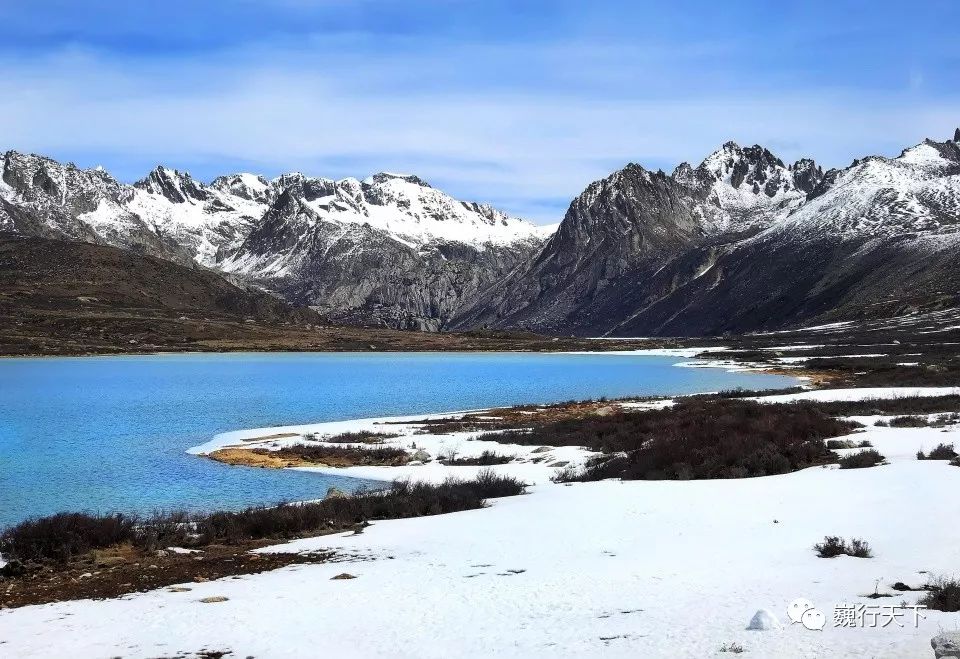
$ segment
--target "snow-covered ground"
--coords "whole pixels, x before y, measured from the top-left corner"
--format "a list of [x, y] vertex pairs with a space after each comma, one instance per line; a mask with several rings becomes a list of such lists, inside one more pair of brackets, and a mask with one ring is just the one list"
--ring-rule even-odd
[[765, 402], [778, 403], [804, 400], [817, 401], [852, 401], [887, 398], [930, 397], [960, 394], [960, 387], [878, 387], [870, 388], [822, 389], [789, 394], [765, 396], [757, 399]]
[[[960, 444], [960, 427], [896, 429], [870, 426], [850, 438], [871, 441], [891, 463], [861, 471], [823, 467], [767, 478], [710, 481], [606, 482], [560, 485], [541, 480], [542, 462], [520, 465], [536, 484], [527, 495], [492, 501], [490, 508], [442, 516], [375, 523], [363, 533], [328, 536], [279, 545], [267, 551], [339, 550], [347, 560], [331, 564], [300, 565], [258, 575], [193, 584], [184, 592], [161, 590], [104, 601], [80, 601], [0, 611], [0, 655], [15, 657], [171, 656], [202, 650], [229, 650], [239, 657], [386, 657], [538, 656], [723, 657], [721, 646], [737, 642], [752, 657], [933, 657], [928, 640], [940, 631], [960, 628], [960, 615], [928, 611], [915, 629], [911, 614], [884, 628], [835, 628], [834, 607], [845, 603], [883, 606], [916, 603], [916, 591], [875, 600], [862, 597], [898, 581], [921, 586], [931, 575], [954, 574], [960, 564], [960, 499], [956, 498], [960, 469], [941, 461], [916, 461], [914, 453], [945, 441]], [[873, 546], [874, 558], [817, 558], [811, 546], [828, 534], [863, 538]], [[787, 604], [803, 596], [826, 614], [826, 628], [815, 632], [788, 621]], [[816, 391], [801, 395], [822, 400], [905, 395], [939, 395], [942, 389]], [[747, 624], [758, 609], [769, 609], [783, 624], [783, 630], [746, 631]], [[219, 437], [217, 445], [278, 432], [271, 429]], [[412, 467], [433, 478], [458, 468]], [[463, 436], [459, 449], [465, 453], [482, 447]], [[327, 424], [326, 433], [363, 426]], [[343, 571], [358, 577], [349, 581], [330, 579]], [[215, 595], [229, 598], [216, 604], [199, 601]], [[425, 435], [412, 435], [418, 443], [432, 441]]]
[[[222, 433], [205, 444], [190, 449], [191, 454], [204, 455], [221, 448], [257, 448], [274, 449], [295, 444], [323, 443], [324, 438], [348, 432], [369, 431], [400, 436], [384, 440], [379, 446], [404, 448], [413, 453], [419, 450], [426, 451], [433, 460], [424, 464], [419, 461], [399, 467], [361, 466], [343, 468], [327, 467], [296, 467], [301, 470], [367, 479], [386, 481], [404, 478], [440, 483], [449, 476], [472, 478], [485, 467], [462, 466], [446, 467], [436, 459], [451, 456], [461, 458], [474, 457], [488, 451], [515, 458], [514, 462], [498, 466], [497, 472], [514, 476], [530, 484], [548, 483], [557, 470], [567, 465], [579, 465], [595, 453], [579, 447], [543, 447], [501, 443], [486, 439], [479, 432], [457, 432], [446, 434], [420, 434], [423, 420], [462, 417], [462, 413], [376, 418], [279, 427]], [[342, 444], [338, 446], [366, 446], [362, 444]]]

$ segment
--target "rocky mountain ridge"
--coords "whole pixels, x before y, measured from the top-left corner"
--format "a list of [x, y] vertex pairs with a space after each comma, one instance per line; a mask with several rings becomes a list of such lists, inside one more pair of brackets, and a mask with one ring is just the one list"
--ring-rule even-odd
[[41, 156], [8, 151], [0, 164], [0, 229], [21, 235], [75, 240], [120, 247], [185, 264], [197, 263], [273, 291], [299, 304], [312, 306], [337, 319], [403, 328], [439, 329], [457, 304], [513, 267], [543, 243], [544, 229], [483, 204], [457, 201], [416, 176], [380, 173], [361, 181], [351, 178], [336, 181], [290, 173], [271, 180], [245, 173], [217, 177], [209, 185], [195, 180], [188, 173], [161, 166], [130, 186], [119, 182], [101, 168], [85, 170]]
[[828, 172], [808, 157], [788, 164], [764, 147], [727, 142], [696, 166], [683, 162], [670, 175], [633, 164], [589, 185], [573, 200], [558, 228], [538, 227], [484, 204], [458, 201], [415, 176], [382, 172], [365, 179], [330, 180], [291, 172], [271, 180], [251, 174], [226, 175], [205, 184], [179, 171], [160, 166], [132, 185], [121, 184], [100, 168], [85, 170], [38, 156], [7, 152], [0, 162], [0, 231], [113, 245], [187, 264], [198, 264], [273, 292], [294, 304], [310, 306], [336, 322], [429, 330], [493, 328], [585, 335], [691, 335], [768, 330], [799, 324], [908, 313], [960, 305], [956, 250], [960, 235], [960, 129], [951, 141], [924, 140], [893, 158], [869, 156]]
[[774, 329], [814, 321], [828, 321], [960, 304], [960, 277], [956, 276], [956, 247], [960, 242], [960, 146], [956, 139], [943, 142], [927, 140], [892, 158], [872, 156], [826, 172], [807, 158], [788, 166], [760, 146], [743, 148], [729, 141], [695, 168], [684, 162], [669, 176], [633, 164], [591, 185], [573, 201], [557, 231], [536, 258], [469, 302], [450, 324], [454, 327], [522, 327], [539, 331], [626, 336], [712, 334]]

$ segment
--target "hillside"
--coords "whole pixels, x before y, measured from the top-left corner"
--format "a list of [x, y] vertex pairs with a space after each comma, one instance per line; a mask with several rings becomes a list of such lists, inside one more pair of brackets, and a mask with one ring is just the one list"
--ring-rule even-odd
[[960, 243], [960, 143], [956, 139], [944, 142], [928, 141], [906, 150], [897, 158], [867, 157], [844, 169], [824, 171], [807, 158], [788, 165], [761, 146], [743, 148], [729, 142], [694, 169], [684, 162], [670, 175], [633, 164], [590, 186], [572, 202], [560, 226], [538, 256], [464, 305], [450, 326], [522, 327], [536, 331], [617, 336], [685, 335], [692, 336], [772, 330], [837, 321], [899, 316], [960, 306], [957, 247]]
[[[113, 247], [59, 240], [0, 236], [0, 317], [0, 355], [139, 353], [163, 351], [256, 351], [491, 350], [581, 350], [593, 347], [594, 342], [571, 339], [561, 340], [529, 333], [505, 332], [432, 333], [329, 325], [311, 309], [295, 308], [269, 294], [237, 286], [215, 272], [198, 266], [191, 267]], [[600, 349], [635, 348], [642, 342], [604, 342]]]

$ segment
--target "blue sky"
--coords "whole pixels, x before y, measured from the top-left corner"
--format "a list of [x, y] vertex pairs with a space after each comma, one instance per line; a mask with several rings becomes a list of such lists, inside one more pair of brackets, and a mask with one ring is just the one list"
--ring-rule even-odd
[[788, 161], [810, 155], [829, 168], [870, 153], [892, 155], [929, 135], [944, 140], [960, 122], [960, 3], [949, 1], [886, 2], [711, 2], [427, 0], [231, 0], [131, 2], [38, 1], [0, 3], [3, 136], [0, 147], [39, 152], [86, 166], [101, 164], [123, 180], [135, 180], [161, 161], [207, 180], [218, 174], [247, 169], [270, 176], [293, 170], [327, 177], [362, 176], [381, 170], [411, 172], [462, 198], [489, 201], [536, 222], [556, 221], [582, 187], [631, 161], [668, 171], [685, 159], [695, 164], [726, 140], [763, 144]]

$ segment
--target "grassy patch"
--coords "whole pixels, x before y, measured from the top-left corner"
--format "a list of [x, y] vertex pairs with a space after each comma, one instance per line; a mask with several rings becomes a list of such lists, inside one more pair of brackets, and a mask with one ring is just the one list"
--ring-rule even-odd
[[854, 538], [847, 542], [844, 538], [837, 536], [826, 536], [823, 542], [816, 544], [814, 548], [820, 558], [831, 558], [842, 555], [846, 555], [861, 558], [872, 558], [872, 551], [868, 543], [862, 539]]

